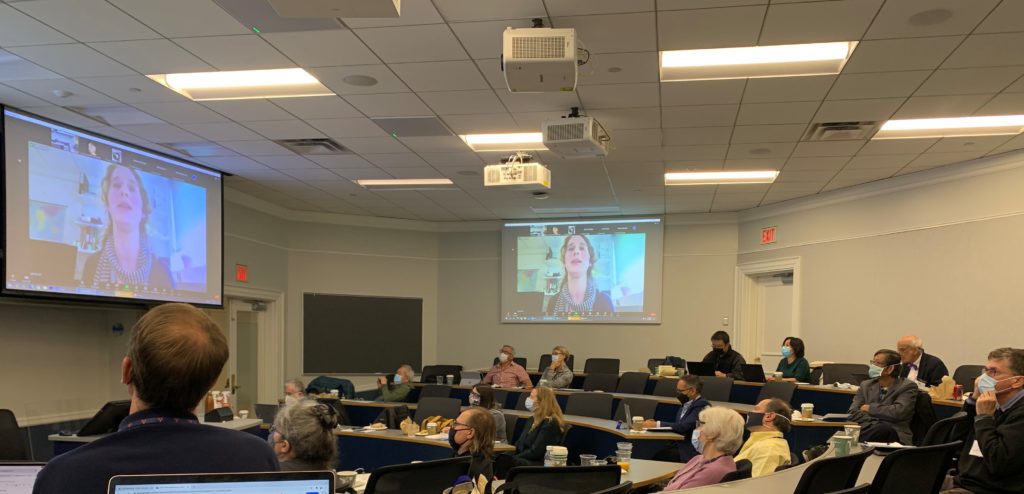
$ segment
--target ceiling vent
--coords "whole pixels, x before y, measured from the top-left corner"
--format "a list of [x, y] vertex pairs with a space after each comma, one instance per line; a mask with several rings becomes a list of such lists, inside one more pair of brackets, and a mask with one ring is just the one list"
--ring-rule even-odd
[[826, 122], [824, 123], [817, 123], [811, 126], [803, 140], [808, 141], [828, 141], [851, 140], [862, 140], [867, 139], [873, 135], [877, 130], [879, 126], [878, 122]]
[[289, 139], [275, 140], [274, 142], [300, 155], [330, 155], [353, 154], [353, 152], [332, 139], [326, 138], [303, 138], [299, 139]]
[[452, 136], [452, 132], [437, 117], [380, 117], [370, 119], [379, 127], [393, 137], [397, 138], [412, 137], [429, 137]]

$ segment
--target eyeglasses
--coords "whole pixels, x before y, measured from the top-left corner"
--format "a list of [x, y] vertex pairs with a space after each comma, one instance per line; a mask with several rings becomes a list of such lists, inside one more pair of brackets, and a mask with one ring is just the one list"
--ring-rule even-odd
[[[461, 430], [469, 430], [473, 429], [473, 427], [466, 424], [455, 421], [453, 423], [453, 429], [458, 431]], [[458, 429], [458, 427], [463, 427], [462, 429]]]
[[999, 373], [999, 369], [992, 367], [985, 367], [983, 370], [984, 373], [991, 377], [993, 377]]
[[875, 366], [884, 368], [888, 366], [883, 362], [879, 363], [880, 362], [870, 361], [868, 363], [869, 366]]
[[[288, 439], [278, 430], [275, 425], [271, 425], [268, 431], [268, 439], [274, 444], [285, 441]], [[276, 440], [275, 433], [277, 433], [280, 437], [280, 441]]]

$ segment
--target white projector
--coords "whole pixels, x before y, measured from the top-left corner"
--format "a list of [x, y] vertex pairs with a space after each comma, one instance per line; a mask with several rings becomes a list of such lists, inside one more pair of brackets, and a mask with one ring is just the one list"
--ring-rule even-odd
[[543, 144], [552, 152], [564, 158], [602, 157], [607, 156], [611, 147], [611, 138], [598, 121], [591, 117], [568, 117], [548, 120], [542, 122], [542, 134]]
[[574, 91], [577, 83], [577, 51], [575, 30], [571, 28], [558, 29], [552, 28], [516, 28], [507, 27], [503, 34], [502, 68], [508, 88], [512, 92], [537, 92]]
[[523, 190], [539, 190], [550, 189], [550, 170], [540, 163], [520, 163], [517, 162], [484, 166], [484, 186], [489, 187], [505, 187]]

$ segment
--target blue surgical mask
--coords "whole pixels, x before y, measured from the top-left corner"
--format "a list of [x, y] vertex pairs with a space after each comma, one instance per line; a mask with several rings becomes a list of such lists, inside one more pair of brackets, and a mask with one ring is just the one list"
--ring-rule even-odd
[[534, 407], [534, 399], [527, 397], [524, 404], [528, 411], [533, 411]]
[[869, 378], [876, 378], [880, 377], [883, 370], [883, 368], [873, 364], [869, 366], [868, 373]]
[[992, 391], [998, 394], [1006, 391], [1012, 388], [1008, 388], [998, 391], [996, 389], [997, 383], [1016, 378], [1021, 376], [1014, 376], [1001, 380], [997, 380], [993, 377], [987, 374], [983, 373], [977, 384], [976, 395], [979, 395], [988, 391]]
[[401, 384], [402, 382], [402, 376], [398, 374], [395, 374], [393, 378], [393, 383], [396, 384]]
[[786, 346], [782, 346], [781, 349], [781, 353], [784, 358], [786, 358], [790, 357], [792, 353], [792, 349], [791, 348]]
[[470, 395], [468, 400], [470, 405], [475, 406], [479, 405], [480, 403], [480, 399], [481, 399], [479, 395], [471, 394]]
[[695, 429], [692, 434], [691, 439], [692, 444], [695, 449], [698, 453], [702, 453], [704, 448], [703, 443], [699, 442], [700, 433], [700, 429]]

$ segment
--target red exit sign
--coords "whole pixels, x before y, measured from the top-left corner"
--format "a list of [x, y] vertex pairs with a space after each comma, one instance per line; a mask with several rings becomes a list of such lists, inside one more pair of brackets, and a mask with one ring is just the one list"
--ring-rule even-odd
[[248, 282], [248, 266], [240, 264], [236, 264], [235, 271], [235, 277], [237, 281], [242, 282]]
[[775, 225], [770, 227], [766, 227], [761, 229], [761, 244], [771, 244], [776, 242], [776, 229]]

